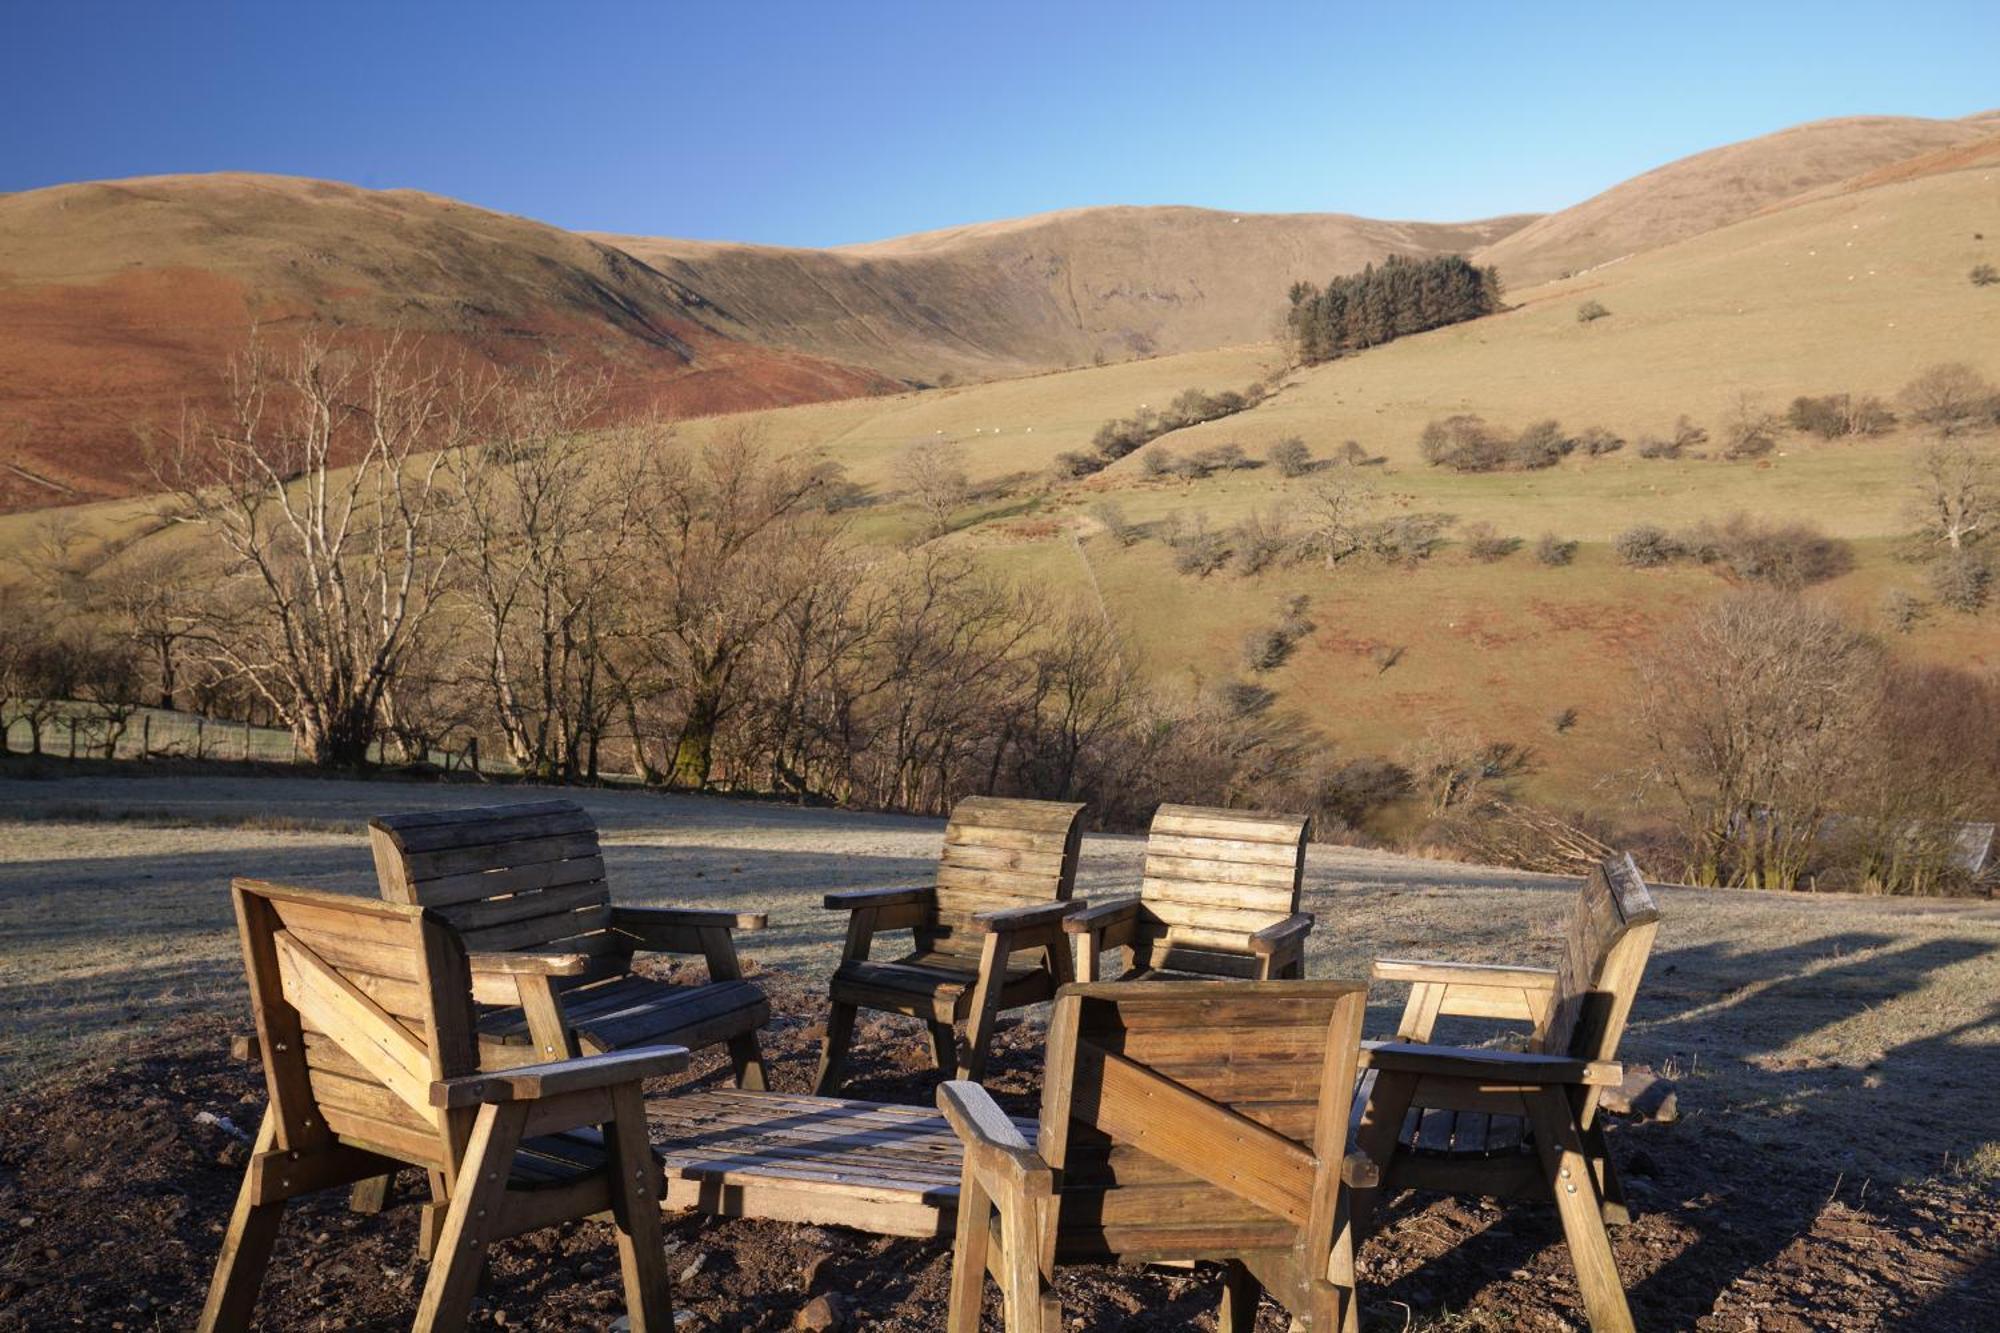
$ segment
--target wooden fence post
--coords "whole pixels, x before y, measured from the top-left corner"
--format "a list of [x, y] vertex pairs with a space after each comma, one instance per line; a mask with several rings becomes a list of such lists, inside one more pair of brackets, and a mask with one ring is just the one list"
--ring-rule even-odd
[[77, 744], [78, 720], [73, 716], [68, 719], [69, 749], [68, 757], [73, 761], [77, 756]]
[[251, 759], [252, 724], [246, 717], [243, 730], [243, 762], [248, 763]]
[[147, 713], [142, 716], [142, 743], [139, 757], [143, 759], [151, 757], [151, 714]]
[[197, 713], [195, 720], [195, 758], [200, 761], [204, 756], [204, 744], [205, 718]]

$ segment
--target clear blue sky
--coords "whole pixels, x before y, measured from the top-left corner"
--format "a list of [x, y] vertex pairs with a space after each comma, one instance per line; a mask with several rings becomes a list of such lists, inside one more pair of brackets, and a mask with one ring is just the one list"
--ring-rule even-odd
[[1559, 207], [1673, 157], [1812, 118], [1879, 113], [1955, 117], [2000, 106], [2000, 0], [1961, 3], [1461, 4], [906, 3], [431, 3], [0, 0], [0, 192], [74, 180], [239, 168], [427, 190], [577, 228], [819, 246], [1092, 203], [1187, 203], [1241, 210], [1323, 210], [1438, 221]]

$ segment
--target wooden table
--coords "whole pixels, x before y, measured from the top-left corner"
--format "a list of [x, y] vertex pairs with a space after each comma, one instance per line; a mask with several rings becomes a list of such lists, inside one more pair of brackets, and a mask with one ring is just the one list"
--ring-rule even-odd
[[[660, 1098], [648, 1105], [652, 1136], [665, 1158], [666, 1210], [695, 1210], [712, 1215], [849, 1227], [881, 1234], [927, 1238], [952, 1236], [962, 1163], [962, 1145], [939, 1113], [922, 1108], [844, 1099], [722, 1088]], [[1036, 1121], [1023, 1118], [1014, 1122], [1031, 1143], [1036, 1136]]]

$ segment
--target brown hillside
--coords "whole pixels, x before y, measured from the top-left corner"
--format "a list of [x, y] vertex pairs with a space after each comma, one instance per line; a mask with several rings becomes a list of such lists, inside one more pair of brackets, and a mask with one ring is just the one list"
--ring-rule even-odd
[[1389, 256], [1468, 252], [1525, 225], [1526, 216], [1455, 225], [1386, 222], [1333, 214], [1238, 214], [1183, 207], [1106, 207], [968, 226], [831, 250], [805, 250], [620, 236], [598, 237], [642, 259], [735, 319], [751, 337], [924, 383], [946, 375], [988, 377], [1195, 350], [1265, 339], [1275, 333], [1284, 290], [1296, 279], [1323, 280]]
[[1504, 281], [1516, 289], [1590, 268], [1706, 232], [1753, 215], [1763, 208], [1919, 155], [1953, 149], [1993, 135], [1993, 122], [1940, 120], [1905, 117], [1852, 117], [1814, 122], [1696, 154], [1645, 173], [1570, 208], [1543, 217], [1487, 246], [1474, 257], [1499, 268]]
[[620, 251], [552, 227], [416, 192], [381, 192], [294, 178], [229, 174], [151, 178], [58, 187], [0, 197], [0, 435], [0, 509], [127, 493], [143, 479], [134, 432], [215, 395], [220, 368], [254, 321], [279, 334], [315, 322], [357, 332], [408, 328], [441, 350], [460, 349], [495, 364], [525, 361], [550, 349], [612, 372], [620, 406], [696, 414], [847, 396], [887, 386], [877, 374], [739, 340], [688, 291]]

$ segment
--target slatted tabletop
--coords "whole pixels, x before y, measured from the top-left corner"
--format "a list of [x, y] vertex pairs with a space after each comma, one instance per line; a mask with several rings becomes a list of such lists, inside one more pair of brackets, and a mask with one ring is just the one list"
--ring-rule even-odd
[[[652, 1136], [664, 1159], [669, 1210], [693, 1209], [713, 1215], [844, 1226], [890, 1235], [929, 1237], [951, 1235], [962, 1163], [961, 1145], [940, 1114], [921, 1108], [844, 1099], [717, 1088], [664, 1098], [649, 1105]], [[1015, 1122], [1031, 1143], [1037, 1132], [1032, 1118]]]

